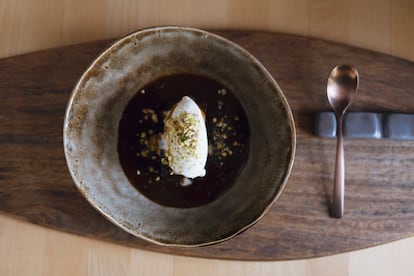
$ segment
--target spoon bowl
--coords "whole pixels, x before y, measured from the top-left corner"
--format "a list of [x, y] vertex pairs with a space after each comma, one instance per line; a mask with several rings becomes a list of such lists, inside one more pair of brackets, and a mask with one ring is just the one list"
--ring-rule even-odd
[[359, 85], [359, 75], [357, 70], [353, 66], [347, 65], [340, 65], [333, 68], [329, 76], [327, 86], [327, 94], [329, 102], [335, 113], [340, 115], [346, 112], [346, 110], [350, 105]]
[[333, 68], [328, 78], [327, 87], [327, 94], [328, 100], [336, 116], [337, 124], [337, 150], [335, 175], [332, 204], [331, 209], [331, 217], [340, 218], [343, 216], [344, 204], [344, 177], [345, 173], [344, 158], [342, 126], [343, 116], [350, 105], [357, 91], [359, 83], [359, 75], [357, 70], [351, 65], [340, 65]]

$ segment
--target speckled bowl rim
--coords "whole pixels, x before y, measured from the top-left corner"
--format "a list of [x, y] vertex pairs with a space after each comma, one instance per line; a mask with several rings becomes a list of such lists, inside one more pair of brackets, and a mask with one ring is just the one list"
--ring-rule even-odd
[[[237, 44], [219, 35], [198, 28], [170, 25], [160, 26], [144, 28], [118, 39], [112, 43], [99, 54], [81, 75], [72, 91], [68, 101], [64, 117], [63, 132], [63, 143], [65, 158], [70, 174], [78, 189], [89, 204], [109, 221], [121, 229], [134, 236], [161, 246], [191, 248], [206, 246], [223, 242], [231, 239], [245, 231], [257, 223], [269, 210], [272, 206], [279, 198], [283, 192], [286, 186], [294, 164], [296, 149], [296, 129], [292, 111], [282, 90], [271, 74], [259, 60], [249, 52]], [[74, 98], [79, 87], [87, 74], [96, 64], [101, 58], [114, 48], [123, 43], [123, 41], [137, 35], [148, 32], [161, 31], [168, 29], [175, 29], [183, 31], [195, 32], [210, 36], [225, 43], [241, 52], [249, 58], [263, 73], [266, 77], [277, 90], [287, 116], [290, 130], [291, 145], [290, 158], [284, 175], [277, 192], [273, 199], [263, 209], [259, 216], [248, 224], [225, 237], [211, 241], [202, 243], [188, 244], [173, 243], [161, 242], [146, 236], [140, 233], [137, 233], [129, 229], [107, 214], [102, 210], [91, 200], [82, 186], [82, 183], [78, 183], [77, 179], [70, 168], [68, 164], [70, 158], [66, 146], [67, 138], [65, 134], [69, 120], [69, 114]]]

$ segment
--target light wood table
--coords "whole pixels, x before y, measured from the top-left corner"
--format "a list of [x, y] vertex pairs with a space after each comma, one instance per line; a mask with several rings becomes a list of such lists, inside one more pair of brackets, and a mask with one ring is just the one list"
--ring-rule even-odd
[[[279, 0], [256, 1], [238, 0], [220, 0], [201, 1], [179, 0], [166, 1], [156, 0], [94, 1], [68, 0], [1, 0], [0, 5], [0, 58], [53, 47], [106, 38], [118, 37], [144, 27], [170, 24], [191, 26], [210, 29], [240, 29], [277, 31], [327, 39], [398, 56], [414, 61], [414, 1], [371, 0], [367, 1]], [[368, 249], [316, 259], [281, 262], [247, 262], [210, 260], [168, 255], [124, 247], [51, 230], [19, 221], [6, 214], [0, 214], [0, 275], [286, 275], [414, 275], [412, 256], [414, 249], [414, 238], [407, 239]]]

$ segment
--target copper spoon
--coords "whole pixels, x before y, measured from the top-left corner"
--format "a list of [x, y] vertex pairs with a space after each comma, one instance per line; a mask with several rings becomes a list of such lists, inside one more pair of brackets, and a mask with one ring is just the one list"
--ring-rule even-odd
[[343, 216], [344, 206], [344, 178], [345, 174], [343, 140], [343, 130], [342, 125], [343, 117], [347, 109], [350, 105], [355, 94], [358, 88], [359, 80], [359, 75], [357, 70], [353, 66], [347, 65], [340, 65], [332, 69], [327, 82], [327, 95], [329, 102], [335, 113], [337, 124], [337, 149], [335, 174], [333, 194], [333, 198], [331, 208], [331, 216], [335, 218], [340, 218]]

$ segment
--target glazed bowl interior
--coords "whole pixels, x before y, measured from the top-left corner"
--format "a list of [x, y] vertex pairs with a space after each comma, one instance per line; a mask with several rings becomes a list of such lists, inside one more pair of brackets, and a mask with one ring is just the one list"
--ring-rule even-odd
[[[89, 202], [109, 220], [129, 233], [159, 244], [177, 246], [197, 246], [215, 243], [230, 238], [258, 221], [282, 192], [293, 164], [295, 149], [295, 129], [292, 115], [286, 99], [275, 81], [263, 66], [249, 53], [233, 43], [216, 35], [196, 29], [177, 27], [159, 27], [136, 32], [117, 41], [101, 54], [84, 73], [74, 89], [67, 108], [64, 129], [64, 146], [68, 167], [76, 185]], [[117, 151], [119, 120], [129, 100], [145, 85], [161, 77], [179, 73], [190, 73], [205, 76], [220, 82], [231, 90], [240, 101], [247, 115], [250, 131], [249, 157], [242, 172], [229, 190], [217, 199], [205, 205], [191, 208], [175, 208], [162, 206], [146, 198], [131, 184], [121, 168]]]

